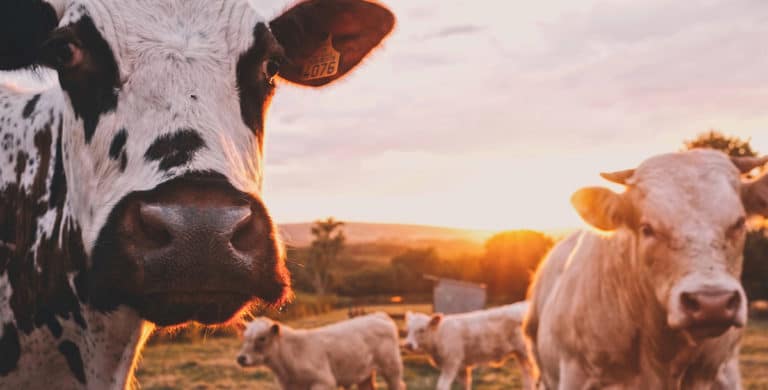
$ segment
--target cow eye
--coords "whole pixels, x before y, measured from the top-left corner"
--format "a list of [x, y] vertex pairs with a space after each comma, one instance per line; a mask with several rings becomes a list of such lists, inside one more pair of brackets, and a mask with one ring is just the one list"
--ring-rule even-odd
[[655, 236], [655, 232], [653, 228], [650, 224], [646, 223], [642, 223], [640, 227], [640, 231], [643, 236], [647, 238], [650, 238]]
[[746, 220], [744, 216], [740, 216], [734, 224], [729, 227], [728, 232], [729, 235], [735, 234], [735, 233], [739, 232], [745, 228], [746, 224]]
[[279, 73], [281, 62], [279, 58], [270, 58], [264, 63], [263, 67], [263, 71], [265, 75], [267, 80], [271, 83], [273, 78]]
[[42, 59], [44, 63], [58, 70], [66, 69], [75, 67], [81, 63], [83, 58], [82, 49], [75, 44], [68, 40], [59, 38], [61, 39], [54, 39], [45, 44], [42, 50]]

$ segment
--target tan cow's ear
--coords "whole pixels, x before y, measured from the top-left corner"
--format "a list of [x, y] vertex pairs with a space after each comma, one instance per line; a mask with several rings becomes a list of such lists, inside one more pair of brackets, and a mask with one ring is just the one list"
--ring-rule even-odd
[[627, 208], [624, 200], [622, 196], [604, 187], [588, 187], [579, 190], [572, 195], [571, 202], [575, 209], [584, 220], [589, 224], [601, 230], [611, 231], [626, 223], [628, 218]]
[[270, 331], [273, 335], [279, 335], [280, 333], [280, 325], [276, 323], [271, 326]]
[[761, 215], [768, 218], [768, 174], [764, 174], [757, 179], [743, 182], [741, 194], [742, 202], [747, 213], [753, 215]]
[[439, 325], [443, 318], [443, 314], [441, 313], [434, 313], [430, 319], [429, 324], [430, 327], [435, 327], [438, 325]]

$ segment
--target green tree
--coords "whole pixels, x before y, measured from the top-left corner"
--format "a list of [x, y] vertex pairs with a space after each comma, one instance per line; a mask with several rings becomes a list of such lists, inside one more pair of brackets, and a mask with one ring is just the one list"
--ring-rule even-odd
[[524, 299], [532, 275], [538, 264], [554, 244], [554, 240], [547, 235], [540, 232], [529, 230], [517, 230], [499, 233], [490, 238], [485, 245], [485, 254], [481, 261], [482, 282], [486, 282], [490, 295], [515, 301]]
[[336, 220], [332, 217], [326, 218], [328, 219], [315, 221], [311, 228], [311, 233], [314, 237], [310, 247], [310, 252], [306, 263], [307, 270], [310, 275], [315, 292], [320, 295], [325, 295], [332, 281], [332, 277], [330, 271], [330, 266], [337, 260], [339, 253], [344, 249], [345, 237], [344, 232], [342, 229], [344, 223]]
[[724, 134], [715, 130], [711, 130], [700, 134], [692, 140], [688, 140], [684, 141], [684, 150], [689, 150], [697, 148], [708, 148], [722, 151], [731, 156], [739, 157], [748, 156], [752, 157], [757, 156], [757, 152], [753, 150], [750, 144], [750, 139], [744, 140], [736, 136], [732, 136]]
[[394, 279], [396, 290], [405, 293], [426, 293], [432, 290], [433, 282], [424, 278], [424, 274], [432, 274], [443, 276], [440, 268], [442, 262], [434, 247], [417, 249], [411, 248], [392, 258], [390, 262], [394, 275]]

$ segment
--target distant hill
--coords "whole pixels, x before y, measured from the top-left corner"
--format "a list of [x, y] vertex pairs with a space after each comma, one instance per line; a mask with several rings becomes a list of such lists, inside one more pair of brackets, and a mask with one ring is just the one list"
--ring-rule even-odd
[[[401, 224], [371, 223], [357, 222], [345, 222], [344, 229], [348, 243], [387, 242], [405, 244], [414, 244], [434, 242], [459, 241], [466, 241], [476, 245], [480, 245], [495, 232], [494, 231], [461, 229], [433, 226]], [[293, 246], [308, 246], [312, 240], [310, 231], [312, 223], [306, 223], [295, 223], [279, 224], [279, 229], [286, 244]]]

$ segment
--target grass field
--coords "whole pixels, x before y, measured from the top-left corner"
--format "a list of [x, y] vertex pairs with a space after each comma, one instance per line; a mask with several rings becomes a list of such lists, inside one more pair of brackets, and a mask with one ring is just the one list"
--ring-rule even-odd
[[[163, 344], [150, 345], [144, 350], [143, 359], [136, 374], [142, 389], [150, 390], [173, 389], [254, 389], [275, 390], [279, 389], [271, 373], [265, 368], [242, 370], [234, 361], [240, 346], [240, 340], [229, 338], [208, 338], [195, 343]], [[745, 341], [742, 348], [741, 365], [745, 388], [755, 390], [761, 389], [768, 390], [768, 321], [752, 321], [747, 329]], [[519, 373], [516, 364], [513, 360], [499, 368], [481, 367], [474, 371], [474, 388], [480, 390], [520, 389]], [[434, 389], [438, 371], [430, 366], [422, 356], [405, 356], [405, 380], [410, 390]], [[344, 310], [337, 310], [326, 314], [288, 322], [293, 327], [313, 327], [345, 319], [348, 313]], [[369, 311], [382, 310], [401, 313], [406, 310], [429, 311], [430, 305], [412, 305], [408, 306], [392, 306], [368, 307]], [[383, 388], [383, 382], [378, 385]]]

